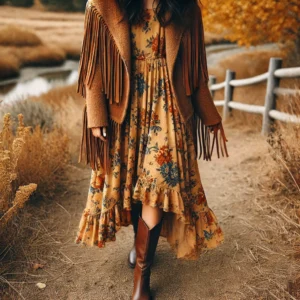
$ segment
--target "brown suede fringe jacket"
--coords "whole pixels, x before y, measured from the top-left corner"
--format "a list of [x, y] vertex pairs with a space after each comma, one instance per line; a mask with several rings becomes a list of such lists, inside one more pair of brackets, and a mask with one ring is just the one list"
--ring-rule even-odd
[[[99, 162], [108, 175], [110, 166], [109, 148], [113, 143], [117, 134], [125, 118], [130, 99], [131, 63], [130, 25], [124, 16], [116, 0], [88, 0], [86, 5], [83, 42], [79, 65], [79, 73], [77, 91], [86, 101], [83, 113], [83, 122], [82, 137], [79, 162], [83, 161], [91, 166], [93, 170], [98, 170]], [[170, 77], [171, 90], [181, 117], [193, 132], [196, 154], [200, 158], [203, 154], [203, 159], [210, 161], [215, 144], [219, 158], [221, 154], [228, 156], [226, 145], [227, 140], [225, 135], [220, 116], [214, 104], [208, 85], [208, 76], [201, 8], [195, 3], [195, 8], [190, 11], [188, 17], [193, 22], [188, 26], [178, 25], [171, 23], [165, 27], [166, 45], [166, 59]], [[92, 133], [92, 127], [101, 127], [107, 126], [108, 139], [104, 143], [100, 138], [94, 137]], [[213, 138], [209, 137], [212, 132]]]

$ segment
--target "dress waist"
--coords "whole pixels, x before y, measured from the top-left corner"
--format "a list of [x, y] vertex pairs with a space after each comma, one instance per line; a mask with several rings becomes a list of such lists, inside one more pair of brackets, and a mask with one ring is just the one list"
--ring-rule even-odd
[[141, 55], [139, 56], [132, 56], [132, 59], [135, 60], [157, 60], [164, 59], [167, 57], [163, 56], [149, 56]]

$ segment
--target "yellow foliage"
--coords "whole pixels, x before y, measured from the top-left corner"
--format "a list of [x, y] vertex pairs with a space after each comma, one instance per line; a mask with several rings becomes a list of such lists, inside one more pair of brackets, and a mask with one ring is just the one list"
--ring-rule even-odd
[[203, 14], [206, 29], [213, 32], [220, 33], [224, 32], [225, 28], [226, 34], [225, 38], [238, 42], [238, 44], [247, 46], [270, 42], [280, 43], [293, 42], [300, 38], [300, 29], [299, 25], [300, 19], [300, 6], [298, 1], [282, 0], [263, 0], [259, 1], [253, 0], [225, 0], [221, 1], [213, 0], [202, 0], [203, 6]]

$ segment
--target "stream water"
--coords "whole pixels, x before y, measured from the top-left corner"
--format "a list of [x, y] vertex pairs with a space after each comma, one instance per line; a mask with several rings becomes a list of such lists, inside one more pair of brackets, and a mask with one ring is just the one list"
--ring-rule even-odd
[[0, 82], [0, 103], [8, 103], [19, 100], [28, 98], [30, 96], [38, 96], [42, 94], [47, 92], [53, 88], [60, 86], [72, 85], [77, 82], [78, 72], [78, 61], [66, 60], [63, 65], [55, 67], [26, 67], [21, 69], [20, 76], [17, 78], [1, 81]]

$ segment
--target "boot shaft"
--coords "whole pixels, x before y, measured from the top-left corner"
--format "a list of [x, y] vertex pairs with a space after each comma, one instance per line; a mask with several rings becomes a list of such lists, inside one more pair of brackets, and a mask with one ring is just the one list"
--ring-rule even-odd
[[162, 220], [157, 224], [150, 230], [148, 226], [142, 218], [143, 217], [139, 217], [138, 228], [138, 233], [136, 237], [135, 243], [137, 258], [137, 264], [139, 264], [140, 268], [144, 269], [151, 266], [154, 257], [158, 242], [161, 230], [162, 224]]

